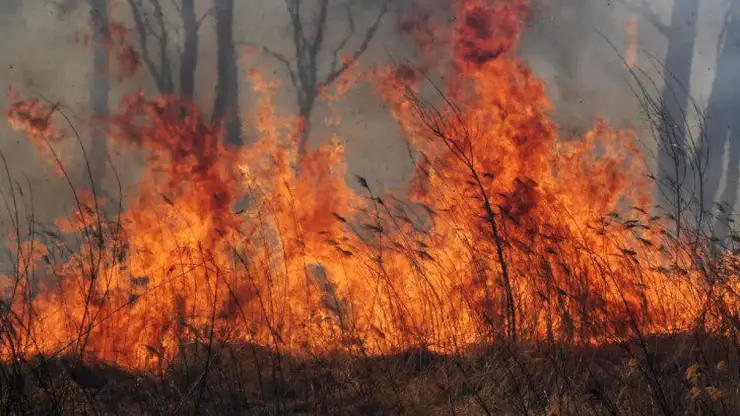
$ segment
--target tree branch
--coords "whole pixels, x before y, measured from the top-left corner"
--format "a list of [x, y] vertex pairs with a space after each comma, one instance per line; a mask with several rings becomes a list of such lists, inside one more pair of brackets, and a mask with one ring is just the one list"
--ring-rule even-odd
[[128, 0], [135, 25], [139, 34], [139, 41], [142, 59], [151, 75], [152, 75], [159, 90], [163, 91], [165, 87], [164, 81], [150, 54], [149, 45], [148, 46], [147, 26], [145, 19], [135, 0]]
[[[359, 59], [367, 50], [378, 29], [383, 18], [388, 11], [388, 7], [389, 1], [385, 1], [381, 10], [378, 14], [372, 26], [367, 30], [362, 43], [352, 56], [352, 61]], [[332, 83], [344, 73], [349, 67], [351, 63], [345, 61], [341, 67], [330, 72], [325, 79], [320, 85], [320, 87], [324, 87]]]

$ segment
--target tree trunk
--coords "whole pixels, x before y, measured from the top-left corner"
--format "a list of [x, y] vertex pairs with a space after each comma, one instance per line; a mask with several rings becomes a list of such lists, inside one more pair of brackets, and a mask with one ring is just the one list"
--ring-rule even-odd
[[658, 175], [661, 188], [659, 198], [662, 199], [661, 204], [671, 208], [673, 216], [680, 218], [684, 209], [681, 195], [686, 186], [690, 186], [691, 172], [688, 167], [689, 157], [686, 135], [686, 116], [690, 101], [689, 91], [696, 34], [696, 25], [698, 10], [698, 0], [675, 0], [670, 25], [663, 28], [670, 42], [664, 64], [665, 69], [664, 82], [659, 119]]
[[217, 67], [218, 79], [216, 89], [216, 99], [214, 104], [213, 119], [223, 125], [227, 142], [234, 145], [242, 144], [240, 113], [239, 115], [238, 68], [233, 36], [233, 22], [234, 0], [214, 0], [214, 10], [216, 22], [217, 52]]
[[298, 162], [297, 169], [300, 169], [300, 165], [307, 152], [307, 147], [311, 132], [312, 125], [311, 124], [311, 119], [317, 93], [313, 92], [313, 90], [309, 90], [309, 92], [299, 97], [300, 104], [299, 105], [299, 112], [301, 119], [300, 134], [298, 138], [298, 147], [297, 151], [298, 157]]
[[191, 101], [194, 95], [195, 83], [195, 74], [197, 66], [198, 50], [198, 22], [196, 16], [194, 0], [182, 0], [181, 11], [184, 30], [184, 41], [180, 69], [180, 96]]
[[[715, 201], [728, 204], [733, 209], [737, 201], [740, 153], [740, 88], [737, 84], [737, 57], [740, 50], [740, 2], [732, 1], [723, 32], [724, 38], [718, 54], [715, 77], [706, 113], [707, 118], [701, 138], [703, 139], [701, 149], [708, 161], [704, 197], [705, 205], [710, 208]], [[720, 218], [717, 225], [717, 237], [725, 237], [728, 227], [727, 218]], [[728, 162], [724, 183], [721, 183], [724, 151], [729, 140]]]

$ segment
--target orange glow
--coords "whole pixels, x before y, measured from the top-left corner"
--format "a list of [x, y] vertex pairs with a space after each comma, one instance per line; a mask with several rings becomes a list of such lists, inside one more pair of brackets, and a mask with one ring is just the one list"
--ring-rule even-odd
[[[426, 67], [445, 71], [440, 90], [455, 107], [438, 98], [420, 101], [428, 92], [420, 74], [406, 66], [366, 71], [420, 157], [409, 195], [402, 198], [378, 193], [359, 177], [360, 193], [347, 186], [343, 148], [336, 139], [307, 153], [296, 170], [300, 119], [281, 116], [273, 98], [278, 84], [256, 68], [248, 74], [258, 101], [248, 120], [259, 134], [259, 140], [242, 148], [229, 148], [195, 105], [172, 96], [147, 99], [140, 94], [124, 98], [120, 114], [112, 118], [112, 138], [122, 151], [139, 152], [148, 158], [134, 195], [119, 218], [101, 218], [92, 194], [81, 195], [77, 213], [59, 227], [80, 236], [80, 248], [62, 262], [38, 261], [55, 241], [37, 241], [35, 258], [45, 286], [29, 305], [20, 298], [11, 306], [27, 331], [20, 335], [28, 354], [85, 351], [87, 356], [131, 368], [162, 370], [188, 343], [253, 342], [305, 355], [346, 349], [375, 355], [421, 345], [446, 353], [505, 335], [529, 342], [549, 339], [583, 344], [614, 341], [635, 335], [635, 327], [646, 333], [689, 329], [703, 312], [709, 296], [701, 276], [689, 267], [696, 253], [679, 250], [680, 242], [667, 236], [665, 220], [649, 217], [651, 187], [633, 131], [615, 131], [601, 121], [584, 137], [561, 139], [548, 114], [550, 107], [542, 82], [514, 53], [529, 5], [526, 0], [493, 1], [454, 1], [457, 16], [449, 28], [438, 27], [440, 37], [450, 39], [446, 65], [436, 61]], [[34, 139], [51, 128], [49, 108], [37, 102], [18, 101], [8, 112], [12, 122]], [[727, 286], [738, 290], [732, 259], [728, 259]], [[350, 87], [343, 81], [335, 93], [323, 92], [330, 102]], [[361, 80], [355, 63], [347, 80]], [[738, 310], [731, 300], [724, 301], [729, 310]], [[704, 316], [708, 328], [715, 324]]]
[[627, 40], [627, 46], [625, 54], [625, 63], [628, 68], [634, 68], [637, 62], [637, 48], [639, 32], [639, 25], [638, 21], [636, 17], [629, 18], [626, 28]]

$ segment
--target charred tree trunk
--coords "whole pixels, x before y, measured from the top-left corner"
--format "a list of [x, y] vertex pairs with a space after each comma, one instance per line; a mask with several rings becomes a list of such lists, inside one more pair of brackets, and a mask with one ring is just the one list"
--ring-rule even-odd
[[195, 85], [195, 74], [197, 66], [198, 50], [198, 20], [196, 16], [194, 0], [182, 0], [181, 9], [181, 13], [184, 29], [184, 38], [180, 69], [180, 95], [187, 100], [192, 100], [194, 95]]
[[329, 0], [320, 0], [313, 29], [313, 37], [306, 38], [306, 30], [302, 19], [301, 4], [300, 0], [287, 0], [288, 8], [293, 28], [293, 40], [296, 58], [297, 78], [299, 86], [298, 91], [298, 104], [302, 123], [298, 146], [298, 155], [300, 160], [305, 156], [308, 140], [310, 136], [310, 128], [311, 118], [318, 92], [318, 56], [322, 49], [324, 44], [329, 4]]
[[217, 67], [218, 79], [216, 89], [216, 96], [213, 113], [213, 117], [215, 121], [222, 123], [228, 143], [238, 145], [242, 143], [240, 114], [239, 113], [238, 69], [233, 34], [233, 22], [234, 0], [214, 0], [214, 11], [216, 23], [217, 51]]
[[109, 111], [109, 104], [110, 86], [109, 75], [110, 55], [108, 47], [109, 33], [108, 0], [89, 0], [93, 38], [93, 75], [90, 99], [92, 114], [94, 121], [91, 137], [91, 145], [89, 159], [92, 181], [98, 181], [104, 176], [107, 157], [107, 130], [104, 119]]
[[299, 95], [299, 112], [301, 119], [301, 123], [299, 135], [298, 150], [299, 158], [303, 158], [307, 150], [307, 144], [310, 137], [311, 129], [311, 118], [317, 93], [312, 91], [309, 91]]
[[[740, 51], [740, 2], [732, 1], [722, 31], [721, 44], [718, 54], [715, 77], [706, 114], [705, 130], [701, 136], [702, 140], [701, 153], [709, 162], [704, 186], [706, 191], [704, 195], [705, 204], [710, 207], [715, 201], [728, 205], [728, 212], [733, 209], [737, 202], [740, 155], [740, 89], [737, 85], [737, 58]], [[716, 236], [721, 238], [726, 236], [729, 228], [729, 218], [725, 217], [718, 218]], [[722, 162], [726, 144], [729, 145], [727, 169], [722, 183]]]

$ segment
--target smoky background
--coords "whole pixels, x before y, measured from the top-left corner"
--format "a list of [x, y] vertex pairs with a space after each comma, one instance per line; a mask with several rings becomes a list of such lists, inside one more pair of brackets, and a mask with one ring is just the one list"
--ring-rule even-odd
[[[633, 47], [636, 51], [635, 67], [655, 82], [657, 92], [685, 90], [705, 110], [715, 126], [713, 149], [724, 148], [731, 134], [740, 134], [731, 128], [740, 106], [734, 73], [740, 73], [739, 0], [619, 0], [536, 0], [518, 52], [543, 80], [554, 106], [552, 112], [565, 137], [584, 132], [602, 115], [615, 127], [636, 127], [648, 147], [660, 139], [651, 131], [630, 85], [630, 76], [621, 58], [630, 48], [630, 25], [637, 29]], [[84, 40], [91, 36], [91, 8], [96, 0], [0, 0], [0, 81], [4, 88], [20, 87], [25, 94], [60, 102], [90, 147], [91, 90], [95, 80], [92, 46]], [[309, 148], [336, 135], [345, 146], [350, 173], [362, 175], [380, 189], [403, 191], [413, 167], [402, 134], [371, 84], [360, 82], [341, 99], [340, 126], [326, 126], [323, 121], [331, 112], [320, 100], [312, 109]], [[284, 0], [234, 0], [232, 31], [239, 73], [238, 105], [245, 131], [243, 141], [251, 140], [249, 115], [256, 100], [246, 73], [249, 65], [256, 65], [282, 82], [276, 99], [283, 114], [300, 113], [288, 71], [277, 55], [296, 63], [290, 16]], [[333, 50], [343, 43], [349, 30], [356, 32], [344, 45], [347, 55], [358, 50], [384, 7], [388, 7], [358, 61], [366, 68], [414, 59], [414, 43], [399, 31], [400, 21], [414, 17], [420, 6], [443, 22], [451, 17], [449, 1], [375, 0], [329, 0], [323, 53], [319, 54], [319, 73], [327, 73]], [[5, 155], [15, 176], [26, 177], [34, 191], [38, 218], [41, 222], [71, 212], [70, 191], [34, 147], [4, 121], [0, 123], [0, 149]], [[218, 82], [217, 25], [212, 12], [213, 0], [193, 0], [194, 13], [202, 21], [198, 30], [194, 98], [210, 112]], [[146, 93], [157, 93], [157, 84], [145, 67], [137, 77], [110, 80], [109, 110], [115, 111], [120, 96], [141, 87]], [[170, 50], [177, 74], [177, 53], [184, 37], [177, 2], [161, 1], [163, 20], [171, 37]], [[148, 1], [108, 1], [109, 18], [131, 29], [132, 45], [138, 46], [131, 3], [151, 11]], [[713, 151], [717, 192], [737, 187], [737, 175], [723, 173], [737, 171], [726, 151]], [[79, 147], [71, 140], [57, 146], [76, 183], [84, 184]], [[141, 158], [110, 154], [125, 185], [134, 183]], [[676, 102], [667, 109], [690, 120], [701, 116], [673, 92], [667, 95]], [[304, 15], [309, 20], [317, 16], [319, 0], [300, 0]], [[276, 55], [255, 52], [248, 56], [245, 50], [266, 47]], [[113, 186], [109, 173], [97, 179], [106, 186]], [[1, 95], [0, 106], [8, 108], [7, 97]], [[347, 18], [347, 4], [351, 3], [352, 21]], [[699, 123], [693, 123], [687, 129], [702, 129]]]

